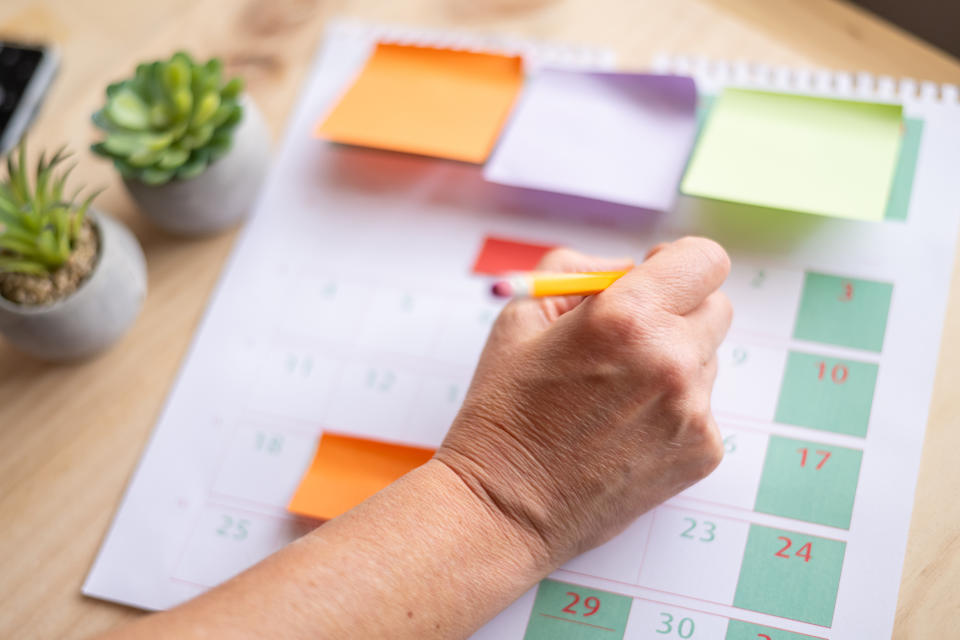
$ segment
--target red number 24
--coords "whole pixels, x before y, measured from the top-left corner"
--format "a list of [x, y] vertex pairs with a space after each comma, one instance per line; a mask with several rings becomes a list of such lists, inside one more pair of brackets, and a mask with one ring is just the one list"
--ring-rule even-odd
[[[812, 551], [812, 543], [808, 542], [803, 545], [800, 548], [794, 555], [803, 558], [805, 562], [810, 562]], [[785, 546], [775, 553], [775, 556], [788, 559], [790, 558], [790, 554], [784, 553], [792, 547], [792, 542], [788, 537], [782, 536], [778, 536], [778, 539], [786, 542]]]

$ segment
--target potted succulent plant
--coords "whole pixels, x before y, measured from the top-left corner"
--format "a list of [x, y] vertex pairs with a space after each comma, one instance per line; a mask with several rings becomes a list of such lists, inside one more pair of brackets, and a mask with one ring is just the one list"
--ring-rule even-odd
[[64, 194], [71, 167], [62, 168], [68, 154], [62, 149], [48, 159], [41, 153], [32, 176], [27, 161], [26, 147], [22, 142], [18, 150], [7, 156], [7, 174], [0, 184], [0, 332], [13, 346], [43, 359], [60, 360], [88, 356], [112, 344], [130, 327], [138, 314], [146, 291], [146, 268], [143, 254], [137, 240], [121, 223], [90, 208], [96, 192], [78, 203], [79, 189], [71, 197]]
[[249, 211], [269, 165], [270, 143], [268, 131], [254, 103], [242, 93], [243, 84], [240, 78], [224, 81], [221, 62], [215, 58], [199, 65], [185, 52], [178, 52], [169, 59], [139, 65], [133, 77], [107, 86], [107, 104], [93, 115], [94, 124], [105, 133], [105, 138], [91, 147], [96, 154], [112, 159], [129, 192], [144, 213], [158, 226], [174, 233], [197, 235], [212, 233], [238, 223]]

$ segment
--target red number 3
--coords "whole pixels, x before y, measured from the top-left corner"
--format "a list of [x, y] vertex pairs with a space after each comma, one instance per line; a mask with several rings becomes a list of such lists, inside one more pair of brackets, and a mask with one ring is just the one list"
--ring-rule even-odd
[[854, 292], [854, 288], [852, 283], [845, 283], [843, 286], [843, 294], [839, 298], [840, 301], [845, 302], [852, 300]]

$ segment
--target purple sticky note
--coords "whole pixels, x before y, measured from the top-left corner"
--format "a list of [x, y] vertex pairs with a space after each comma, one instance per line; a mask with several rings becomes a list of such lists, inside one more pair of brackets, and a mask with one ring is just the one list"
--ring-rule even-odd
[[659, 211], [672, 209], [679, 183], [696, 134], [696, 87], [692, 78], [680, 76], [542, 69], [529, 80], [510, 122], [484, 172], [486, 179], [496, 183], [567, 194]]

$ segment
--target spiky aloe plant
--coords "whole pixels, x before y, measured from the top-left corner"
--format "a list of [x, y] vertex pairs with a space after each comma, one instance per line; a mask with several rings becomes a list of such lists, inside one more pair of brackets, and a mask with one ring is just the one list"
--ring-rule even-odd
[[9, 154], [6, 162], [7, 174], [0, 184], [0, 272], [12, 272], [43, 276], [54, 271], [68, 260], [75, 247], [89, 207], [99, 191], [94, 192], [77, 205], [82, 186], [69, 197], [64, 197], [64, 190], [68, 176], [75, 165], [57, 171], [70, 155], [63, 147], [48, 159], [42, 152], [36, 164], [32, 182], [27, 161], [26, 144], [22, 142], [17, 150]]
[[221, 60], [214, 58], [201, 65], [184, 52], [177, 52], [170, 59], [137, 65], [135, 76], [107, 86], [107, 104], [93, 115], [93, 123], [107, 134], [105, 139], [91, 146], [95, 153], [110, 158], [123, 176], [151, 185], [161, 185], [173, 179], [186, 180], [197, 176], [230, 149], [234, 130], [242, 118], [243, 108], [238, 100], [244, 84], [238, 76], [224, 83]]

